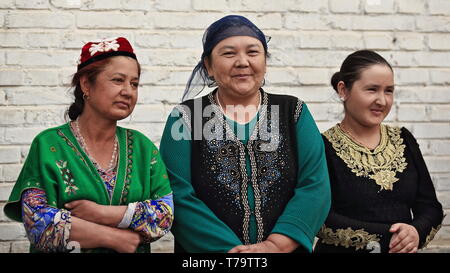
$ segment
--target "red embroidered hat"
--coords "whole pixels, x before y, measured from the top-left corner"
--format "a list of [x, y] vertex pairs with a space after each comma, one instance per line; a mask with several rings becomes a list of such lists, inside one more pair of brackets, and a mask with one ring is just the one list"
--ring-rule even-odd
[[78, 70], [92, 63], [109, 57], [116, 56], [126, 56], [131, 57], [137, 60], [137, 58], [131, 45], [127, 39], [123, 37], [118, 37], [116, 38], [111, 38], [94, 41], [86, 43], [83, 47], [81, 53], [80, 57], [78, 61]]

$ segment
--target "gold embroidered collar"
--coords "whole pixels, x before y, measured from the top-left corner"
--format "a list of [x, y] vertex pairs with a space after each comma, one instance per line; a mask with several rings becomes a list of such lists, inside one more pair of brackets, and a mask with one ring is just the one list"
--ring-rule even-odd
[[403, 140], [400, 136], [400, 128], [381, 124], [381, 137], [380, 144], [372, 151], [366, 147], [354, 141], [346, 132], [341, 129], [339, 125], [336, 125], [322, 134], [329, 140], [337, 154], [346, 164], [356, 176], [360, 176], [367, 177], [375, 181], [376, 184], [380, 186], [380, 190], [393, 190], [393, 184], [398, 181], [396, 174], [403, 172], [407, 165], [404, 155], [405, 146]]

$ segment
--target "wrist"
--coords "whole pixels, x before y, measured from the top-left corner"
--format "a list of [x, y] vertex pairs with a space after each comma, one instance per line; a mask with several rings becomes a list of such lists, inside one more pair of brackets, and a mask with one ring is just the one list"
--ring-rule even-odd
[[287, 236], [280, 234], [273, 233], [267, 238], [267, 242], [268, 241], [275, 245], [281, 252], [285, 253], [289, 253], [295, 250], [299, 245], [300, 244]]

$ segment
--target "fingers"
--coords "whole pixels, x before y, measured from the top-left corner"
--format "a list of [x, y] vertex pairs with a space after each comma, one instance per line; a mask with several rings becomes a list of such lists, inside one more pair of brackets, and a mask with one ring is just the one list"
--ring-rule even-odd
[[399, 231], [401, 232], [396, 233], [392, 236], [391, 241], [389, 246], [391, 249], [397, 247], [401, 242], [405, 240], [405, 239], [408, 235], [408, 232], [404, 230]]
[[402, 227], [402, 223], [398, 223], [394, 224], [391, 226], [389, 231], [392, 233], [396, 232]]
[[389, 252], [392, 253], [413, 253], [417, 252], [417, 247], [414, 242], [415, 241], [410, 241], [412, 242], [407, 243], [404, 247], [399, 250], [394, 252]]
[[67, 203], [63, 206], [66, 206], [64, 207], [68, 209], [72, 209], [74, 208], [80, 204], [82, 200], [77, 200], [75, 201], [74, 201]]
[[240, 246], [237, 246], [228, 251], [228, 253], [243, 253], [243, 251], [247, 251], [248, 247], [249, 246], [242, 245], [238, 245]]

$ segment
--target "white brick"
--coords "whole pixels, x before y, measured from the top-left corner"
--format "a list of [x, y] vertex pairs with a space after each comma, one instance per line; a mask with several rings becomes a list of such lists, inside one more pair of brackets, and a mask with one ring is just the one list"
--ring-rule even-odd
[[72, 102], [72, 99], [69, 92], [62, 88], [44, 88], [46, 89], [38, 88], [27, 87], [25, 88], [11, 88], [5, 89], [5, 92], [11, 105], [58, 105], [62, 104], [66, 105]]
[[[442, 174], [431, 174], [432, 179], [435, 186], [435, 189], [439, 191], [450, 191], [450, 173], [446, 173]], [[448, 214], [449, 215], [450, 217], [450, 214]]]
[[24, 120], [24, 112], [22, 109], [14, 108], [2, 108], [4, 109], [0, 109], [0, 115], [1, 117], [0, 121], [0, 125], [16, 125], [23, 124]]
[[301, 42], [301, 40], [305, 37], [304, 35], [310, 33], [308, 32], [303, 32], [299, 31], [291, 32], [269, 31], [265, 34], [271, 37], [271, 39], [269, 43], [269, 52], [270, 52], [274, 49], [283, 49], [283, 50], [287, 49], [291, 50], [300, 46]]
[[25, 109], [25, 123], [32, 125], [46, 125], [51, 126], [56, 124], [60, 124], [64, 123], [64, 114], [68, 107], [64, 106], [60, 106], [56, 107], [34, 107], [30, 109]]
[[364, 42], [363, 37], [361, 33], [349, 32], [339, 32], [337, 33], [333, 33], [329, 36], [331, 36], [331, 44], [333, 48], [340, 49], [351, 49], [356, 50], [360, 49], [364, 47]]
[[[5, 182], [15, 182], [17, 179], [20, 172], [22, 168], [22, 165], [20, 164], [5, 164], [7, 165], [2, 165], [3, 173], [2, 171], [2, 176], [0, 177], [0, 181]], [[1, 218], [0, 220], [1, 222]]]
[[414, 56], [415, 60], [417, 60], [418, 65], [425, 67], [450, 67], [450, 54], [447, 52], [417, 52]]
[[136, 45], [143, 48], [156, 48], [169, 47], [171, 36], [165, 33], [141, 33], [136, 36]]
[[395, 35], [396, 40], [397, 38], [397, 43], [400, 49], [405, 50], [422, 50], [424, 47], [424, 39], [422, 35], [421, 34], [411, 33], [399, 33]]
[[310, 110], [314, 117], [315, 122], [316, 121], [320, 121], [339, 120], [343, 118], [343, 108], [341, 104], [339, 103], [328, 104], [320, 103], [309, 103], [308, 105], [308, 109]]
[[330, 78], [329, 71], [328, 69], [318, 68], [303, 68], [297, 70], [299, 75], [299, 80], [301, 84], [306, 85], [315, 85], [326, 84], [328, 83]]
[[394, 11], [394, 0], [365, 0], [364, 3], [364, 7], [366, 12], [369, 13], [393, 13]]
[[152, 1], [132, 0], [122, 0], [122, 7], [124, 10], [143, 11], [149, 11], [152, 9], [152, 5], [153, 5]]
[[[450, 172], [450, 157], [424, 157], [429, 171], [432, 172]], [[445, 208], [450, 208], [450, 202], [449, 202], [447, 207]], [[448, 200], [450, 200], [450, 196], [449, 194]]]
[[399, 85], [409, 85], [426, 84], [429, 80], [428, 70], [424, 69], [401, 69], [399, 68], [395, 70], [394, 78], [395, 76], [395, 83]]
[[298, 85], [299, 81], [298, 76], [296, 71], [292, 69], [285, 69], [269, 68], [267, 72], [265, 77], [266, 79], [266, 83], [272, 85]]
[[60, 47], [61, 41], [61, 40], [58, 33], [46, 32], [42, 32], [44, 33], [27, 33], [26, 35], [26, 39], [28, 46], [32, 48], [51, 47]]
[[245, 18], [246, 17], [262, 30], [265, 31], [269, 29], [281, 29], [283, 25], [283, 18], [281, 14], [277, 13], [270, 13], [266, 14], [257, 15], [253, 14], [245, 14]]
[[24, 41], [23, 34], [18, 32], [14, 32], [9, 31], [5, 32], [0, 32], [0, 36], [1, 46], [2, 48], [9, 47], [23, 47], [24, 45]]
[[360, 10], [360, 1], [358, 0], [348, 0], [344, 1], [340, 0], [331, 0], [329, 1], [330, 11], [331, 11], [335, 13], [358, 13]]
[[11, 245], [11, 243], [9, 242], [0, 242], [0, 253], [10, 253]]
[[[431, 111], [430, 110], [431, 114], [430, 116], [432, 121], [449, 121], [450, 117], [450, 105], [431, 105], [433, 106], [429, 106]], [[448, 154], [450, 155], [450, 149]]]
[[274, 66], [288, 66], [301, 67], [305, 66], [320, 67], [335, 67], [339, 66], [348, 54], [348, 52], [338, 51], [324, 51], [317, 55], [317, 51], [309, 50], [299, 50], [301, 51], [296, 51], [292, 54], [287, 53], [283, 51], [273, 51], [270, 59], [270, 63]]
[[49, 9], [49, 5], [48, 0], [16, 0], [16, 7], [20, 9]]
[[6, 93], [2, 90], [0, 90], [0, 105], [2, 105], [6, 104]]
[[[444, 191], [442, 192], [437, 192], [437, 195], [438, 199], [441, 203], [443, 208], [445, 209], [449, 209], [450, 207], [450, 192], [448, 191]], [[446, 237], [450, 238], [450, 229], [446, 232], [448, 233]], [[437, 233], [439, 234], [443, 228], [441, 228], [441, 230]], [[437, 237], [436, 235], [435, 239]], [[442, 233], [441, 236], [443, 235]]]
[[159, 123], [165, 122], [169, 113], [165, 113], [165, 111], [163, 105], [137, 105], [131, 115], [130, 120], [137, 123], [142, 122], [161, 122]]
[[301, 29], [299, 30], [328, 30], [329, 28], [327, 21], [322, 15], [318, 16], [319, 15], [305, 14], [289, 14], [291, 13], [285, 15], [285, 22], [284, 26], [288, 29], [295, 30]]
[[391, 49], [393, 46], [393, 39], [392, 34], [388, 33], [384, 33], [376, 32], [375, 33], [369, 32], [365, 32], [363, 35], [364, 42], [365, 48], [374, 50], [385, 49]]
[[450, 84], [450, 69], [441, 69], [437, 70], [430, 70], [430, 79], [432, 84]]
[[3, 9], [9, 9], [14, 7], [14, 4], [15, 0], [4, 0], [0, 1], [0, 8]]
[[0, 85], [7, 86], [22, 85], [24, 82], [24, 74], [22, 71], [18, 70], [0, 70]]
[[441, 139], [450, 138], [450, 123], [434, 123], [428, 122], [430, 123], [417, 123], [411, 124], [409, 128], [413, 128], [409, 131], [411, 131], [413, 135], [417, 138], [422, 138], [426, 139], [431, 138], [436, 138]]
[[0, 163], [19, 163], [20, 157], [20, 148], [16, 147], [6, 146], [1, 146], [0, 149]]
[[30, 243], [28, 240], [25, 240], [21, 241], [17, 241], [12, 243], [11, 248], [11, 253], [29, 253]]
[[24, 80], [26, 85], [30, 85], [31, 86], [36, 85], [40, 85], [51, 86], [58, 85], [58, 75], [59, 71], [57, 70], [26, 70], [24, 72], [25, 76]]
[[416, 19], [416, 27], [417, 31], [426, 32], [450, 32], [450, 17], [432, 16], [418, 16]]
[[435, 50], [450, 50], [450, 35], [448, 34], [430, 34], [428, 37], [428, 45], [430, 49]]
[[352, 30], [364, 30], [387, 31], [397, 30], [404, 31], [411, 31], [415, 29], [415, 24], [414, 17], [410, 16], [401, 16], [403, 17], [395, 16], [391, 16], [379, 15], [375, 17], [367, 16], [358, 16], [353, 18], [352, 25]]
[[411, 13], [416, 14], [423, 13], [425, 10], [425, 1], [423, 0], [397, 0], [398, 10], [399, 13]]
[[189, 0], [174, 0], [170, 1], [162, 0], [156, 0], [154, 6], [155, 9], [163, 11], [186, 11], [191, 10], [191, 1]]
[[83, 0], [50, 0], [51, 5], [57, 8], [70, 9], [79, 9], [81, 6], [81, 1]]
[[74, 20], [74, 16], [69, 13], [32, 13], [28, 12], [26, 13], [12, 13], [7, 15], [8, 25], [9, 28], [54, 28], [59, 29], [68, 28], [73, 25]]
[[426, 106], [416, 105], [400, 105], [398, 108], [398, 117], [399, 121], [421, 121], [428, 120], [427, 115]]
[[16, 222], [12, 223], [4, 223], [0, 224], [0, 241], [5, 241], [22, 240], [26, 239], [26, 234], [22, 223], [19, 223]]
[[66, 51], [11, 51], [6, 53], [6, 63], [10, 65], [36, 66], [74, 66], [78, 57], [74, 53]]
[[83, 10], [94, 11], [113, 10], [117, 10], [121, 9], [122, 5], [121, 4], [121, 0], [97, 0], [93, 1], [82, 1], [82, 3], [80, 9]]
[[[318, 0], [314, 1], [300, 0], [289, 0], [283, 1], [282, 2], [287, 6], [284, 8], [292, 11], [309, 12], [320, 12], [325, 13], [328, 9], [328, 0]], [[278, 4], [282, 1], [272, 1], [273, 5]]]
[[166, 49], [162, 50], [141, 50], [140, 60], [141, 64], [156, 66], [186, 66], [193, 67], [197, 64], [200, 59], [200, 55], [197, 51], [179, 50], [169, 50]]
[[[81, 50], [81, 49], [85, 43], [99, 39], [101, 37], [98, 37], [97, 33], [88, 33], [73, 31], [67, 31], [62, 34], [61, 42], [63, 48], [74, 49]], [[107, 37], [111, 37], [113, 36], [109, 36]]]
[[165, 28], [174, 29], [195, 29], [204, 31], [207, 27], [215, 21], [223, 17], [223, 14], [219, 13], [200, 13], [196, 16], [186, 13], [175, 13], [177, 14], [169, 13], [165, 13], [162, 12], [149, 14], [147, 16], [152, 18], [155, 28], [160, 29], [167, 29]]
[[303, 48], [323, 48], [325, 49], [330, 47], [332, 42], [332, 38], [329, 32], [305, 32], [299, 37], [300, 41], [300, 47]]
[[[22, 128], [5, 128], [5, 134], [4, 138], [5, 140], [5, 144], [18, 144], [29, 145], [37, 134], [44, 130], [48, 128], [49, 127], [31, 128], [24, 127]], [[11, 158], [9, 161], [11, 162], [1, 162], [0, 160], [0, 163], [19, 163], [20, 157], [20, 155], [16, 160], [16, 155], [15, 153], [17, 148], [11, 148], [14, 153], [15, 154], [11, 154]], [[61, 124], [54, 124], [54, 126], [59, 125]]]
[[77, 27], [83, 29], [135, 29], [148, 27], [151, 17], [142, 13], [134, 12], [121, 13], [109, 12], [103, 12], [102, 15], [104, 16], [99, 16], [99, 12], [85, 12], [77, 14], [76, 23]]
[[395, 92], [395, 100], [400, 102], [419, 103], [450, 103], [450, 91], [445, 87], [426, 87], [420, 86], [422, 87], [399, 87]]
[[450, 140], [429, 140], [428, 143], [428, 151], [429, 151], [428, 155], [431, 156], [443, 156], [450, 155]]
[[346, 16], [344, 17], [336, 15], [326, 17], [327, 21], [328, 19], [328, 23], [327, 23], [330, 28], [334, 30], [351, 30], [352, 26], [352, 16]]
[[193, 0], [192, 3], [194, 10], [205, 11], [217, 11], [222, 12], [229, 9], [227, 3], [229, 1], [223, 0], [218, 0], [214, 1], [206, 0]]
[[139, 97], [138, 104], [148, 104], [167, 103], [178, 104], [181, 100], [182, 92], [183, 88], [181, 87], [179, 88], [155, 86], [144, 86], [139, 89]]
[[429, 10], [430, 14], [437, 15], [450, 15], [450, 1], [446, 0], [429, 0], [428, 3]]

